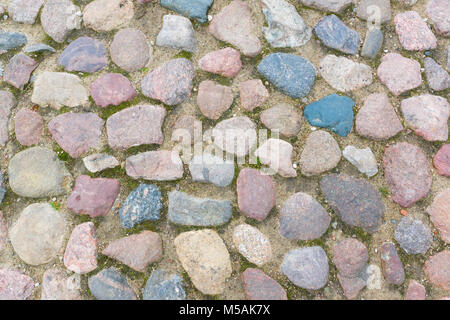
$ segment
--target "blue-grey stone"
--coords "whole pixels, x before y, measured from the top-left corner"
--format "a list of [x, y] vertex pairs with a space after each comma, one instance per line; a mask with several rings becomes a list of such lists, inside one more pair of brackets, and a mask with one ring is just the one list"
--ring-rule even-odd
[[207, 22], [207, 13], [209, 9], [213, 3], [213, 0], [161, 0], [160, 2], [161, 6], [165, 7], [178, 13], [189, 17], [190, 18], [195, 19], [203, 23]]
[[4, 187], [4, 179], [2, 174], [0, 172], [0, 204], [1, 204], [3, 200], [6, 193], [6, 189]]
[[161, 200], [161, 193], [157, 186], [154, 185], [140, 184], [137, 188], [130, 193], [124, 202], [119, 212], [120, 219], [122, 224], [125, 228], [132, 228], [139, 223], [150, 220], [155, 221], [160, 218], [160, 212], [163, 206]]
[[316, 35], [322, 42], [326, 46], [340, 51], [344, 53], [351, 54], [356, 54], [358, 51], [361, 39], [358, 33], [354, 30], [346, 26], [336, 15], [332, 14], [321, 19], [316, 25], [313, 30]]
[[353, 109], [355, 102], [350, 98], [346, 96], [342, 96], [335, 94], [331, 94], [305, 107], [304, 116], [312, 126], [315, 126], [329, 129], [341, 136], [347, 136], [351, 130], [354, 116]]
[[299, 56], [283, 53], [275, 53], [267, 56], [260, 62], [257, 68], [258, 72], [261, 74], [276, 87], [284, 93], [294, 98], [300, 98], [305, 96], [309, 93], [315, 82], [316, 72], [314, 66], [307, 60]]
[[24, 35], [20, 33], [16, 32], [0, 32], [0, 54], [6, 53], [7, 51], [21, 47], [27, 43], [27, 37]]
[[232, 203], [228, 200], [214, 200], [207, 198], [196, 198], [185, 193], [174, 190], [169, 195], [169, 202], [168, 215], [169, 221], [176, 224], [192, 226], [217, 226], [225, 224], [230, 220], [232, 213]]
[[37, 43], [39, 44], [35, 44], [27, 46], [24, 50], [25, 53], [38, 53], [47, 51], [52, 53], [56, 52], [56, 50], [50, 46], [47, 45], [42, 43]]
[[148, 279], [143, 293], [143, 300], [186, 300], [186, 294], [183, 288], [182, 283], [182, 279], [177, 275], [170, 275], [166, 274], [163, 270], [154, 270]]
[[403, 217], [398, 224], [395, 230], [394, 235], [395, 239], [405, 251], [406, 253], [411, 254], [425, 254], [431, 246], [432, 242], [432, 235], [430, 230], [424, 223], [419, 220], [415, 220], [409, 217]]
[[93, 73], [100, 70], [106, 66], [108, 62], [107, 52], [103, 44], [98, 40], [88, 37], [80, 37], [69, 44], [61, 54], [58, 60], [58, 64], [64, 66], [65, 70], [69, 71], [76, 71], [89, 73]]
[[214, 184], [220, 187], [224, 187], [229, 185], [232, 181], [234, 177], [235, 170], [233, 161], [224, 160], [220, 157], [217, 157], [210, 154], [204, 154], [202, 155], [194, 156], [189, 165], [189, 169], [193, 180], [203, 182], [209, 182]]
[[367, 31], [365, 41], [361, 51], [361, 56], [373, 59], [376, 57], [380, 50], [382, 46], [383, 42], [383, 35], [382, 31], [378, 28], [372, 28]]
[[101, 271], [94, 276], [89, 277], [88, 282], [88, 286], [90, 291], [95, 298], [99, 300], [137, 300], [137, 297], [135, 293], [128, 283], [125, 276], [118, 271], [114, 268], [109, 268]]

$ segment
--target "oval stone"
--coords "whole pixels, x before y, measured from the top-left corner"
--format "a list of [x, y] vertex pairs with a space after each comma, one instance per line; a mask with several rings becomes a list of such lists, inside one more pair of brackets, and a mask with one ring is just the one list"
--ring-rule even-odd
[[106, 50], [103, 44], [98, 40], [88, 37], [80, 37], [69, 44], [61, 54], [58, 60], [58, 64], [64, 66], [65, 70], [72, 72], [72, 71], [76, 71], [89, 73], [93, 73], [102, 69], [108, 64], [108, 59]]

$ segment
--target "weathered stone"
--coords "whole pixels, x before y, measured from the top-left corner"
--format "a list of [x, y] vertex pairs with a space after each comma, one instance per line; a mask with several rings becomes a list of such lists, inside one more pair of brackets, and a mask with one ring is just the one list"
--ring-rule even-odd
[[445, 176], [450, 177], [450, 144], [444, 144], [439, 150], [436, 154], [433, 159], [433, 164], [439, 174]]
[[105, 47], [100, 41], [89, 37], [79, 37], [68, 45], [61, 54], [58, 59], [58, 64], [64, 66], [65, 70], [70, 72], [75, 71], [90, 73], [96, 72], [104, 68], [108, 63], [108, 59]]
[[213, 0], [161, 0], [160, 2], [161, 6], [175, 11], [192, 19], [196, 19], [200, 22], [204, 23], [208, 21], [207, 14], [208, 10], [211, 6], [213, 4]]
[[10, 91], [0, 90], [0, 146], [4, 146], [9, 139], [9, 130], [8, 126], [10, 114], [12, 109], [16, 106], [16, 100], [14, 96]]
[[102, 171], [106, 169], [113, 168], [119, 165], [118, 161], [114, 156], [106, 154], [102, 153], [104, 154], [93, 154], [83, 158], [83, 162], [85, 166], [88, 171], [94, 173]]
[[430, 0], [427, 5], [426, 12], [429, 18], [432, 20], [435, 31], [440, 35], [448, 37], [450, 36], [450, 22], [448, 18], [450, 15], [450, 5], [448, 1], [444, 0]]
[[269, 97], [269, 93], [268, 91], [260, 79], [251, 79], [253, 80], [248, 80], [240, 83], [239, 87], [240, 91], [240, 99], [242, 107], [249, 111], [253, 111], [256, 107], [261, 107], [264, 103]]
[[173, 275], [168, 274], [162, 270], [154, 270], [146, 282], [145, 288], [143, 294], [143, 300], [186, 300], [186, 294], [183, 288], [183, 280], [177, 274]]
[[90, 93], [96, 104], [97, 105], [104, 108], [110, 105], [116, 106], [124, 102], [129, 101], [133, 99], [137, 96], [137, 92], [133, 87], [130, 81], [124, 76], [120, 74], [114, 73], [110, 73], [103, 75], [92, 83], [90, 87]]
[[177, 118], [173, 128], [171, 139], [173, 141], [179, 142], [183, 145], [190, 145], [202, 141], [203, 137], [202, 126], [202, 121], [198, 120], [193, 116], [189, 115], [182, 115]]
[[6, 244], [8, 236], [8, 231], [6, 221], [4, 217], [2, 212], [0, 210], [0, 252], [2, 251]]
[[23, 34], [16, 32], [11, 32], [1, 31], [0, 34], [0, 55], [5, 53], [9, 51], [9, 50], [16, 49], [23, 46], [27, 43], [27, 37]]
[[115, 269], [116, 268], [110, 267], [112, 268], [104, 269], [95, 275], [88, 278], [88, 286], [90, 291], [95, 298], [99, 300], [137, 300], [138, 298], [136, 294], [133, 290], [129, 285], [125, 276]]
[[270, 138], [255, 151], [255, 156], [258, 157], [262, 164], [268, 165], [272, 173], [278, 173], [280, 176], [288, 178], [297, 176], [297, 171], [293, 168], [292, 159], [293, 148], [291, 144], [283, 140]]
[[260, 270], [255, 268], [247, 268], [242, 274], [242, 279], [244, 287], [245, 292], [248, 300], [287, 300], [287, 295], [285, 290], [280, 284]]
[[93, 29], [98, 32], [105, 32], [114, 30], [128, 24], [134, 16], [133, 2], [130, 0], [95, 0], [86, 5], [83, 11], [83, 21], [85, 26]]
[[134, 179], [156, 180], [161, 181], [176, 180], [183, 177], [184, 170], [182, 161], [178, 153], [174, 151], [164, 150], [160, 150], [156, 151], [151, 151], [138, 154], [127, 158], [125, 166], [127, 175]]
[[263, 124], [268, 128], [273, 131], [279, 131], [279, 133], [287, 137], [292, 137], [297, 135], [301, 128], [301, 124], [302, 118], [298, 111], [292, 106], [288, 104], [280, 104], [265, 110], [260, 114], [260, 119]]
[[334, 1], [326, 0], [300, 0], [301, 3], [306, 6], [311, 7], [327, 12], [334, 12], [338, 13], [343, 11], [352, 4], [352, 0], [332, 0]]
[[424, 286], [418, 282], [414, 280], [411, 280], [408, 286], [405, 296], [405, 300], [425, 300], [426, 298], [426, 290]]
[[425, 254], [431, 246], [432, 242], [432, 235], [430, 230], [424, 223], [419, 220], [415, 220], [410, 217], [403, 217], [398, 224], [395, 230], [394, 237], [395, 239], [405, 251], [408, 254]]
[[390, 0], [361, 0], [358, 4], [356, 11], [357, 16], [361, 19], [372, 23], [373, 24], [378, 25], [389, 22], [392, 18]]
[[450, 276], [448, 272], [450, 269], [450, 250], [444, 250], [430, 257], [425, 263], [424, 270], [425, 274], [428, 279], [432, 284], [441, 288], [445, 290], [450, 290]]
[[21, 108], [17, 113], [14, 120], [15, 124], [15, 135], [20, 144], [26, 146], [30, 146], [39, 143], [44, 129], [44, 125], [42, 117], [36, 112], [26, 108]]
[[370, 28], [366, 33], [365, 40], [363, 46], [361, 50], [361, 56], [366, 58], [373, 59], [378, 55], [382, 46], [384, 38], [383, 34], [380, 28]]
[[427, 57], [424, 61], [425, 72], [428, 85], [432, 90], [439, 91], [448, 89], [450, 86], [450, 77], [447, 71], [443, 70], [445, 69], [439, 65], [436, 61], [431, 58]]
[[146, 36], [142, 31], [135, 29], [120, 29], [115, 35], [110, 47], [110, 55], [113, 62], [121, 68], [129, 72], [134, 72], [145, 67], [149, 61], [152, 55], [152, 50], [148, 45]]
[[233, 243], [236, 248], [239, 252], [242, 255], [250, 262], [258, 266], [262, 266], [264, 264], [268, 262], [272, 259], [272, 248], [269, 239], [262, 233], [258, 229], [247, 224], [240, 224], [234, 228], [233, 233]]
[[79, 274], [84, 274], [92, 271], [97, 268], [97, 238], [94, 225], [92, 222], [86, 222], [76, 226], [73, 230], [67, 244], [64, 256], [64, 264], [67, 269]]
[[182, 16], [174, 15], [164, 15], [162, 28], [159, 33], [156, 39], [156, 45], [158, 46], [170, 48], [192, 52], [196, 52], [198, 47], [197, 41], [193, 27], [191, 21], [187, 18]]
[[353, 146], [347, 146], [343, 151], [343, 156], [351, 163], [362, 173], [366, 174], [369, 178], [377, 174], [378, 170], [376, 158], [369, 147], [362, 149], [358, 149]]
[[48, 52], [55, 53], [56, 51], [54, 48], [48, 45], [41, 43], [36, 43], [38, 44], [33, 44], [26, 47], [24, 50], [25, 53], [37, 53]]
[[413, 51], [433, 49], [437, 47], [437, 40], [436, 38], [428, 26], [416, 11], [408, 11], [397, 14], [394, 18], [395, 29], [402, 47], [407, 50]]
[[194, 156], [189, 164], [189, 168], [193, 181], [207, 182], [212, 183], [220, 187], [225, 187], [229, 185], [232, 181], [234, 177], [235, 168], [234, 167], [234, 162], [229, 160], [225, 160], [220, 157], [214, 156], [205, 152], [204, 154]]
[[344, 276], [339, 273], [338, 273], [337, 277], [339, 282], [343, 288], [344, 294], [348, 299], [352, 299], [356, 298], [361, 290], [366, 286], [366, 282], [362, 277], [362, 276], [353, 277], [349, 278]]
[[248, 154], [253, 149], [257, 142], [256, 125], [247, 117], [243, 116], [239, 116], [221, 121], [213, 128], [212, 133], [214, 144], [219, 148], [230, 154], [234, 154], [238, 157], [242, 157]]
[[31, 74], [38, 66], [37, 62], [24, 54], [20, 53], [11, 58], [11, 59], [4, 69], [4, 81], [13, 86], [23, 91], [25, 85], [29, 82]]
[[32, 278], [26, 275], [19, 271], [13, 270], [4, 269], [0, 269], [0, 300], [25, 300], [29, 298], [32, 294], [34, 289], [34, 282]]
[[74, 5], [70, 0], [47, 0], [43, 7], [40, 18], [42, 26], [46, 34], [50, 36], [55, 41], [59, 43], [64, 42], [72, 30], [79, 29], [81, 28], [81, 17], [82, 15], [79, 7]]
[[8, 12], [11, 17], [14, 21], [29, 24], [34, 24], [40, 10], [45, 0], [12, 0], [8, 7]]
[[353, 238], [347, 238], [340, 241], [333, 247], [333, 262], [338, 270], [340, 275], [349, 278], [354, 278], [358, 276], [363, 271], [366, 266], [369, 259], [368, 251], [366, 246], [358, 240]]
[[447, 188], [438, 193], [434, 199], [431, 205], [427, 210], [430, 215], [431, 220], [436, 228], [439, 230], [442, 240], [447, 243], [450, 243], [450, 188]]
[[242, 64], [239, 51], [236, 50], [230, 47], [225, 48], [211, 52], [202, 57], [199, 61], [199, 66], [202, 70], [216, 74], [226, 77], [231, 78], [235, 77], [241, 69]]
[[393, 284], [400, 285], [404, 282], [405, 278], [405, 273], [402, 262], [399, 257], [396, 249], [394, 244], [390, 242], [386, 242], [380, 247], [381, 263], [384, 277], [387, 282]]
[[197, 102], [199, 108], [203, 115], [210, 119], [216, 120], [220, 118], [223, 113], [230, 108], [232, 104], [234, 99], [234, 95], [230, 87], [220, 85], [210, 80], [205, 80], [200, 83], [198, 91]]
[[67, 276], [65, 272], [56, 268], [52, 268], [45, 271], [42, 279], [42, 283], [41, 300], [82, 300], [80, 293], [80, 277], [77, 273], [70, 276]]

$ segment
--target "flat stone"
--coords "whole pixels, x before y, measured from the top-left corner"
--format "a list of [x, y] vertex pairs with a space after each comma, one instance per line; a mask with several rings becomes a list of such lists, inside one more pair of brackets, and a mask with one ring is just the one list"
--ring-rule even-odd
[[400, 285], [404, 282], [405, 278], [405, 273], [404, 268], [396, 249], [394, 244], [390, 242], [386, 242], [380, 247], [381, 263], [384, 277], [387, 282], [391, 284]]
[[146, 283], [145, 288], [143, 292], [143, 300], [186, 300], [186, 294], [183, 287], [183, 281], [179, 275], [175, 274], [170, 275], [163, 271], [158, 269], [152, 272]]
[[380, 193], [369, 183], [363, 179], [357, 179], [343, 174], [339, 175], [335, 174], [330, 174], [321, 179], [320, 184], [320, 188], [322, 193], [329, 203], [336, 211], [337, 215], [341, 218], [343, 222], [351, 226], [360, 227], [367, 232], [372, 233], [377, 231], [382, 222], [382, 217], [385, 211], [385, 206]]
[[20, 144], [26, 146], [30, 146], [39, 143], [44, 129], [44, 125], [42, 117], [36, 112], [26, 108], [21, 108], [17, 113], [14, 120], [15, 126], [15, 135]]
[[382, 57], [382, 61], [377, 70], [378, 77], [383, 84], [396, 96], [418, 87], [422, 85], [421, 68], [420, 64], [415, 60], [406, 58], [396, 53], [389, 53]]
[[230, 256], [224, 243], [216, 231], [209, 229], [185, 232], [178, 235], [174, 241], [178, 258], [196, 288], [204, 294], [213, 295], [220, 294], [224, 291], [226, 280], [231, 276], [232, 270]]
[[411, 280], [406, 291], [405, 298], [405, 300], [425, 300], [426, 298], [426, 291], [425, 287], [421, 284], [414, 280]]
[[273, 174], [277, 172], [280, 176], [288, 178], [297, 176], [297, 172], [293, 167], [292, 160], [293, 148], [291, 144], [283, 140], [279, 139], [270, 138], [261, 145], [255, 152], [255, 156], [259, 158], [260, 162], [264, 165], [268, 165]]
[[232, 204], [230, 200], [218, 200], [207, 198], [198, 198], [176, 190], [169, 193], [168, 218], [170, 222], [181, 225], [194, 226], [219, 226], [225, 224], [230, 220], [232, 213]]
[[58, 59], [58, 64], [64, 66], [65, 70], [70, 72], [75, 71], [90, 73], [96, 72], [104, 68], [108, 63], [108, 59], [106, 50], [103, 44], [98, 40], [88, 37], [80, 37], [68, 45], [61, 54]]
[[37, 62], [24, 54], [21, 53], [14, 56], [9, 62], [6, 66], [4, 70], [4, 81], [13, 86], [23, 91], [25, 85], [29, 82], [31, 74], [38, 66]]
[[450, 4], [445, 0], [429, 0], [426, 10], [426, 13], [433, 23], [433, 27], [437, 34], [442, 35], [446, 37], [450, 37], [450, 22], [448, 18], [450, 15]]
[[163, 181], [177, 180], [183, 177], [184, 170], [182, 161], [178, 153], [167, 150], [160, 150], [156, 151], [151, 151], [138, 154], [127, 158], [126, 161], [125, 167], [127, 175], [134, 179], [139, 179]]
[[337, 0], [333, 1], [327, 0], [300, 0], [301, 3], [306, 6], [311, 7], [327, 12], [334, 12], [338, 13], [343, 11], [352, 4], [352, 0]]
[[78, 214], [87, 214], [92, 218], [106, 215], [112, 207], [120, 191], [120, 183], [117, 179], [105, 178], [91, 178], [86, 175], [79, 175], [77, 178], [72, 192], [67, 200], [67, 208]]
[[261, 43], [256, 34], [256, 27], [249, 4], [240, 0], [233, 0], [229, 5], [225, 7], [217, 14], [213, 18], [209, 25], [209, 31], [216, 39], [227, 42], [236, 47], [246, 56], [255, 57], [261, 52], [262, 48]]
[[124, 26], [130, 23], [134, 15], [134, 6], [132, 0], [95, 0], [86, 5], [83, 11], [83, 21], [85, 26], [99, 32], [107, 32]]
[[67, 73], [57, 72], [44, 72], [39, 74], [33, 84], [33, 93], [31, 99], [32, 102], [42, 107], [50, 106], [51, 107], [58, 110], [63, 106], [73, 107], [80, 106], [84, 106], [89, 103], [88, 92], [83, 85], [81, 80], [78, 76]]
[[450, 277], [447, 270], [450, 270], [450, 250], [444, 250], [430, 257], [425, 263], [424, 270], [425, 274], [428, 279], [432, 284], [441, 288], [445, 290], [450, 290]]
[[368, 21], [377, 25], [389, 22], [392, 18], [391, 8], [390, 4], [390, 0], [361, 0], [358, 4], [356, 8], [356, 13], [359, 18], [363, 20]]
[[378, 140], [383, 140], [388, 139], [396, 135], [404, 129], [394, 109], [389, 100], [388, 96], [384, 93], [375, 93], [366, 97], [364, 104], [358, 112], [355, 122], [356, 132], [360, 135], [367, 138]]
[[414, 131], [418, 135], [429, 141], [447, 141], [448, 137], [448, 121], [450, 113], [450, 106], [446, 98], [428, 94], [424, 94], [402, 100], [401, 105], [401, 110], [406, 122]]
[[371, 84], [373, 80], [372, 77], [372, 71], [370, 67], [362, 63], [357, 63], [344, 57], [338, 57], [334, 55], [328, 55], [323, 59], [321, 61], [319, 67], [319, 72], [324, 80], [332, 87], [337, 90], [342, 92], [346, 92], [360, 89]]
[[80, 292], [80, 276], [76, 274], [69, 276], [63, 271], [55, 268], [52, 268], [45, 271], [43, 275], [42, 282], [41, 300], [82, 300]]
[[193, 86], [193, 79], [195, 75], [193, 64], [188, 60], [183, 58], [179, 58], [167, 62], [146, 75], [143, 79], [141, 85], [143, 94], [148, 97], [162, 102], [168, 105], [176, 105], [183, 102], [190, 97]]
[[65, 238], [67, 225], [64, 216], [58, 212], [46, 203], [36, 203], [28, 206], [23, 210], [15, 224], [10, 228], [9, 237], [14, 250], [23, 261], [28, 264], [34, 266], [48, 263], [54, 260], [62, 248]]
[[352, 128], [354, 115], [353, 110], [355, 103], [352, 99], [346, 96], [342, 96], [335, 94], [331, 94], [305, 107], [303, 115], [311, 125], [323, 128], [327, 128], [341, 136], [345, 137], [349, 134]]
[[121, 238], [110, 243], [101, 253], [120, 262], [139, 272], [145, 272], [149, 265], [162, 259], [163, 254], [162, 241], [160, 235], [154, 232], [145, 230], [140, 233]]
[[343, 156], [351, 163], [362, 173], [366, 174], [368, 177], [372, 177], [378, 173], [378, 168], [376, 159], [372, 151], [369, 147], [363, 149], [359, 149], [353, 146], [347, 146], [343, 151]]
[[0, 210], [0, 253], [4, 249], [7, 241], [8, 235], [8, 233], [7, 224], [2, 212]]
[[42, 26], [46, 34], [50, 36], [55, 42], [61, 43], [65, 41], [68, 36], [73, 30], [81, 28], [82, 15], [79, 7], [75, 5], [69, 0], [47, 0], [45, 3], [41, 12], [40, 18]]
[[137, 96], [137, 93], [130, 81], [124, 76], [120, 74], [114, 73], [110, 73], [103, 75], [92, 83], [90, 87], [90, 93], [96, 104], [97, 105], [104, 108], [110, 105], [117, 106], [122, 103], [132, 100]]
[[419, 220], [415, 220], [410, 217], [403, 217], [398, 224], [395, 230], [394, 236], [395, 240], [399, 243], [403, 250], [408, 254], [425, 254], [431, 246], [433, 240], [431, 232], [429, 228]]
[[439, 150], [436, 154], [433, 159], [433, 164], [438, 174], [445, 176], [450, 177], [450, 144], [444, 144]]
[[242, 280], [246, 296], [248, 300], [287, 300], [287, 295], [285, 290], [280, 284], [260, 270], [255, 268], [247, 268], [242, 274]]
[[9, 32], [3, 31], [1, 32], [0, 33], [0, 55], [5, 53], [9, 51], [10, 50], [19, 48], [23, 46], [27, 43], [27, 38], [24, 34], [16, 32]]
[[301, 128], [302, 118], [298, 111], [291, 105], [283, 103], [274, 106], [261, 112], [260, 117], [261, 122], [268, 128], [272, 131], [278, 131], [282, 135], [288, 137], [292, 137], [296, 136], [299, 132]]
[[106, 126], [108, 138], [108, 145], [114, 149], [127, 149], [131, 147], [146, 144], [161, 144], [164, 142], [164, 138], [162, 130], [162, 126], [167, 113], [166, 109], [160, 106], [148, 105], [136, 105], [138, 106], [129, 107], [110, 116], [106, 122]]
[[137, 188], [130, 192], [126, 199], [123, 203], [119, 211], [120, 220], [123, 227], [128, 228], [134, 228], [136, 225], [145, 221], [157, 221], [160, 217], [160, 213], [163, 207], [161, 193], [158, 187], [154, 185], [140, 184]]
[[439, 91], [447, 89], [450, 87], [450, 77], [447, 71], [442, 67], [434, 60], [428, 57], [424, 59], [425, 74], [427, 82], [430, 88], [435, 91]]
[[341, 151], [338, 144], [331, 134], [322, 130], [311, 132], [306, 141], [300, 158], [300, 164], [302, 175], [308, 176], [317, 175], [332, 169], [337, 166], [341, 159]]
[[24, 197], [39, 198], [62, 195], [67, 193], [70, 189], [70, 185], [72, 181], [72, 177], [62, 161], [59, 160], [56, 153], [46, 148], [40, 147], [31, 147], [15, 154], [9, 163], [8, 171], [9, 183], [13, 192], [20, 196]]
[[198, 89], [197, 104], [200, 110], [204, 116], [210, 119], [215, 120], [219, 119], [224, 112], [230, 108], [232, 104], [234, 99], [234, 95], [232, 91], [231, 87], [220, 85], [210, 80], [206, 80], [201, 82]]
[[435, 49], [437, 45], [437, 40], [433, 33], [428, 26], [423, 20], [421, 16], [415, 11], [408, 11], [397, 14], [394, 18], [395, 31], [403, 48], [410, 51], [417, 51]]
[[347, 298], [348, 299], [355, 299], [358, 295], [361, 290], [366, 286], [366, 282], [362, 277], [362, 276], [353, 277], [349, 278], [342, 275], [338, 273], [337, 277], [339, 282], [343, 288], [344, 294]]
[[240, 83], [239, 87], [240, 93], [240, 101], [243, 108], [247, 110], [252, 111], [257, 107], [261, 107], [264, 103], [269, 97], [269, 93], [268, 91], [260, 79], [251, 79], [253, 80], [248, 80]]
[[239, 51], [236, 50], [230, 47], [210, 52], [204, 56], [199, 60], [199, 67], [203, 70], [211, 73], [220, 75], [225, 77], [232, 78], [236, 76], [239, 72], [241, 70], [242, 64]]
[[349, 278], [354, 278], [361, 274], [361, 273], [365, 268], [369, 259], [368, 250], [364, 244], [358, 240], [353, 238], [347, 238], [336, 243], [333, 248], [333, 261], [340, 275]]
[[14, 96], [10, 91], [0, 90], [0, 145], [5, 146], [9, 139], [9, 129], [8, 125], [11, 112], [12, 109], [16, 106], [17, 102]]
[[380, 28], [370, 28], [366, 33], [365, 40], [363, 46], [361, 50], [361, 56], [366, 58], [373, 59], [377, 56], [381, 49], [383, 43], [384, 37], [382, 32]]
[[276, 192], [275, 185], [271, 176], [265, 175], [258, 170], [250, 168], [245, 168], [240, 171], [237, 181], [237, 193], [239, 210], [245, 215], [262, 222], [268, 215], [276, 203]]
[[297, 286], [306, 289], [313, 290], [317, 290], [325, 286], [328, 281], [329, 267], [327, 255], [323, 249], [317, 245], [313, 247], [305, 247], [291, 250], [285, 254], [281, 267], [281, 272], [293, 283]]
[[27, 300], [32, 294], [34, 290], [34, 280], [30, 277], [17, 270], [0, 269], [0, 300]]
[[90, 291], [95, 298], [99, 300], [137, 300], [138, 298], [136, 294], [133, 290], [129, 285], [125, 276], [116, 269], [112, 267], [104, 269], [95, 275], [88, 278], [88, 286]]
[[285, 201], [280, 210], [279, 219], [279, 231], [282, 236], [290, 240], [302, 240], [304, 241], [318, 239], [326, 232], [329, 226], [331, 219], [326, 210], [311, 195], [300, 192], [291, 196]]
[[419, 200], [427, 196], [430, 190], [432, 182], [429, 165], [426, 157], [422, 150], [416, 146], [405, 142], [401, 142], [387, 148], [383, 159], [386, 183], [388, 183], [392, 196], [392, 200], [403, 207], [409, 207]]
[[152, 55], [152, 50], [149, 46], [145, 35], [141, 30], [127, 28], [119, 30], [115, 35], [110, 45], [110, 55], [113, 62], [121, 68], [128, 72], [135, 72], [145, 67], [150, 60]]
[[312, 34], [312, 30], [298, 13], [295, 7], [291, 4], [283, 0], [262, 0], [262, 11], [265, 16], [268, 26], [261, 28], [266, 39], [272, 46], [277, 48], [284, 47], [290, 47], [290, 48], [302, 46], [310, 40]]
[[81, 274], [89, 273], [97, 268], [97, 238], [94, 225], [92, 222], [86, 222], [76, 226], [73, 230], [67, 244], [64, 256], [64, 264], [66, 268], [76, 273]]
[[156, 39], [156, 44], [157, 46], [169, 48], [191, 52], [196, 52], [198, 48], [197, 40], [195, 34], [191, 21], [187, 18], [182, 16], [174, 15], [163, 15], [163, 24], [161, 29]]
[[285, 94], [293, 98], [301, 98], [308, 95], [314, 84], [316, 76], [316, 72], [314, 67], [308, 60], [296, 55], [284, 53], [275, 53], [267, 55], [258, 65], [257, 71], [262, 75], [278, 89]]
[[164, 7], [179, 13], [180, 14], [187, 16], [192, 19], [195, 19], [200, 22], [204, 23], [208, 21], [207, 15], [208, 9], [213, 5], [213, 0], [193, 0], [195, 1], [189, 0], [161, 0], [159, 4]]
[[188, 146], [203, 140], [202, 123], [201, 121], [190, 115], [182, 115], [176, 118], [174, 126], [173, 124], [173, 129], [171, 139], [172, 141], [179, 142], [183, 145]]
[[205, 152], [204, 154], [194, 156], [189, 164], [189, 168], [193, 181], [208, 182], [220, 187], [225, 187], [229, 185], [234, 178], [235, 167], [234, 166], [234, 162], [229, 160], [225, 160], [221, 157], [214, 156]]
[[8, 13], [14, 21], [22, 23], [30, 24], [34, 24], [40, 10], [45, 0], [12, 0], [8, 7]]
[[258, 229], [247, 224], [240, 224], [234, 228], [233, 233], [233, 243], [235, 247], [239, 252], [243, 256], [251, 263], [261, 266], [268, 262], [272, 259], [272, 248], [269, 239], [262, 233]]
[[56, 51], [54, 48], [48, 45], [41, 43], [36, 43], [38, 44], [33, 44], [26, 47], [24, 50], [25, 53], [37, 53], [48, 52], [55, 53]]
[[113, 168], [121, 164], [118, 161], [114, 156], [103, 153], [98, 154], [97, 152], [97, 154], [93, 154], [83, 158], [83, 163], [87, 170], [90, 172], [94, 173], [102, 171], [108, 169]]

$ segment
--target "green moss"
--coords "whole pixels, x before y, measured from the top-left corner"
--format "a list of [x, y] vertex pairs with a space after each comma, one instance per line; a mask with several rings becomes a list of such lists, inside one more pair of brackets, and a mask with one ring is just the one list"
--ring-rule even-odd
[[384, 187], [380, 187], [379, 190], [384, 196], [388, 196], [390, 193], [389, 194], [389, 190], [388, 188], [383, 186]]
[[175, 60], [177, 58], [184, 58], [190, 60], [192, 59], [192, 55], [194, 55], [190, 52], [186, 51], [183, 51], [185, 50], [181, 51], [174, 56]]
[[51, 203], [50, 201], [50, 205], [57, 211], [60, 211], [61, 207], [61, 204], [60, 203], [56, 201], [52, 201]]

